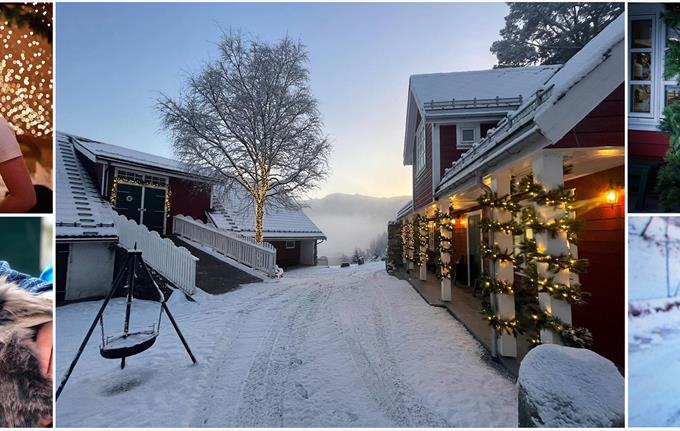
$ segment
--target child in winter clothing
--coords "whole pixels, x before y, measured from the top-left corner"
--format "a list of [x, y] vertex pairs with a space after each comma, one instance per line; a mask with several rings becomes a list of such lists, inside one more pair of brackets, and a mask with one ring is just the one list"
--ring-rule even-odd
[[52, 394], [52, 283], [41, 280], [12, 270], [6, 262], [0, 261], [0, 427], [27, 427], [46, 426], [51, 422]]

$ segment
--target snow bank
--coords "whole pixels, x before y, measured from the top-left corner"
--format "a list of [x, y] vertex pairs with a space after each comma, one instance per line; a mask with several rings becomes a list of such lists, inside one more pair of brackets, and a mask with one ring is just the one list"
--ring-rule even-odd
[[608, 427], [624, 425], [624, 379], [612, 362], [589, 350], [555, 345], [540, 345], [530, 351], [521, 363], [518, 380], [519, 390], [519, 421], [521, 427]]

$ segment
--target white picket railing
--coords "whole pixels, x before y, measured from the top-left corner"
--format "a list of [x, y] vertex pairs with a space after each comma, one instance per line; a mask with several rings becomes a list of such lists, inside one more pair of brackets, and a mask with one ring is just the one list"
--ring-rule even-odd
[[271, 276], [276, 273], [276, 250], [273, 245], [265, 242], [258, 243], [252, 238], [216, 228], [187, 216], [175, 216], [173, 222], [173, 234], [195, 241], [239, 262], [254, 269], [259, 270]]
[[142, 250], [142, 257], [147, 264], [189, 295], [194, 293], [196, 285], [196, 267], [199, 259], [192, 255], [186, 248], [175, 245], [170, 239], [162, 238], [156, 231], [150, 231], [144, 226], [114, 212], [114, 222], [119, 234], [119, 242], [128, 249], [132, 249], [136, 246], [137, 250]]

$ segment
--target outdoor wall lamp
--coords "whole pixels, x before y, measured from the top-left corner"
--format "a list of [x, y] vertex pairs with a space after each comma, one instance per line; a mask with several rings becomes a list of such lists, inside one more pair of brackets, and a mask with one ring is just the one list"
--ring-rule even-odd
[[605, 192], [605, 196], [604, 197], [605, 201], [612, 206], [612, 207], [618, 203], [619, 197], [619, 192], [618, 187], [615, 186], [612, 180], [610, 180], [609, 185], [609, 189]]

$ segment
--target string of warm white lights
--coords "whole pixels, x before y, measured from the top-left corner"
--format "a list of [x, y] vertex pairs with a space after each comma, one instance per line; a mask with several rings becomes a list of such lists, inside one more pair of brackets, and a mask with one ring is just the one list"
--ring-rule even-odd
[[[47, 38], [39, 34], [28, 25], [19, 25], [25, 21], [30, 22], [38, 21], [51, 28], [51, 4], [36, 3], [32, 4], [14, 4], [12, 9], [0, 9], [0, 45], [2, 52], [0, 59], [0, 113], [14, 128], [17, 134], [29, 134], [37, 137], [50, 136], [53, 130], [52, 117], [52, 90], [53, 86], [52, 65], [52, 47]], [[8, 11], [12, 11], [11, 20]]]
[[[519, 304], [517, 318], [503, 319], [494, 312], [488, 304], [483, 305], [481, 314], [498, 333], [507, 333], [516, 336], [523, 333], [528, 333], [532, 345], [540, 344], [539, 330], [549, 329], [560, 335], [565, 344], [582, 347], [589, 345], [593, 341], [588, 329], [573, 327], [562, 322], [556, 317], [547, 312], [534, 310], [538, 306], [533, 292], [546, 292], [557, 299], [573, 304], [583, 304], [583, 293], [578, 283], [567, 285], [555, 282], [552, 276], [540, 276], [537, 270], [536, 264], [546, 264], [549, 275], [564, 271], [577, 274], [583, 273], [587, 265], [586, 260], [576, 258], [569, 254], [554, 256], [539, 248], [534, 239], [526, 238], [521, 241], [518, 254], [511, 250], [501, 250], [497, 244], [489, 245], [482, 243], [481, 252], [483, 258], [493, 262], [510, 263], [523, 269], [524, 282], [517, 287], [514, 282], [498, 279], [491, 274], [484, 272], [482, 279], [483, 290], [488, 294], [493, 293], [515, 294], [522, 293], [521, 297], [529, 300], [533, 304]], [[513, 181], [511, 194], [499, 197], [493, 191], [482, 195], [477, 201], [485, 209], [502, 209], [511, 213], [514, 217], [506, 223], [486, 218], [480, 221], [481, 230], [487, 232], [501, 232], [508, 235], [522, 235], [526, 232], [539, 233], [546, 232], [552, 237], [563, 231], [570, 242], [576, 241], [580, 225], [579, 221], [567, 215], [545, 222], [541, 222], [532, 203], [545, 207], [560, 207], [567, 211], [572, 210], [576, 199], [572, 191], [559, 187], [548, 191], [530, 175], [521, 179], [516, 185]]]

